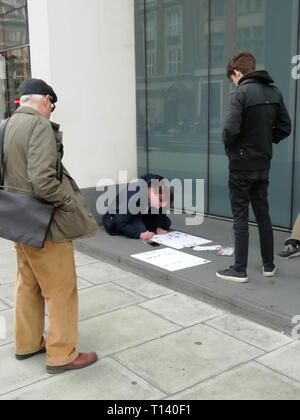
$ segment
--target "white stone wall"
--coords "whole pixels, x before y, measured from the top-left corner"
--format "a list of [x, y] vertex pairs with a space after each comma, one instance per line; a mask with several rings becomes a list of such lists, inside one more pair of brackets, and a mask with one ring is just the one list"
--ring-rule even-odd
[[134, 0], [28, 0], [29, 26], [32, 72], [32, 76], [43, 79], [53, 86], [59, 99], [53, 119], [60, 124], [64, 133], [65, 155], [64, 162], [82, 188], [94, 187], [100, 178], [110, 178], [117, 182], [119, 170], [128, 170], [130, 180], [137, 175], [135, 65], [134, 14]]

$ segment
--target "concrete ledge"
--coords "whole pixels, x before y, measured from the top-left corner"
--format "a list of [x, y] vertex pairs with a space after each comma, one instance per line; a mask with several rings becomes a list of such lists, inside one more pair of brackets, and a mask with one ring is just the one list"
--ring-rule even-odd
[[[300, 287], [299, 270], [300, 258], [289, 261], [276, 257], [276, 263], [279, 269], [278, 275], [272, 279], [263, 278], [257, 228], [250, 226], [250, 250], [248, 274], [250, 279], [248, 284], [235, 284], [217, 279], [215, 274], [218, 269], [226, 268], [233, 263], [233, 258], [221, 257], [211, 252], [198, 253], [190, 249], [185, 250], [184, 252], [209, 259], [213, 263], [172, 273], [143, 263], [132, 258], [131, 255], [150, 251], [155, 249], [139, 240], [132, 240], [122, 237], [109, 237], [101, 226], [99, 235], [90, 239], [76, 241], [75, 245], [76, 249], [98, 259], [106, 261], [145, 277], [157, 283], [215, 305], [289, 335], [293, 327], [291, 320], [296, 315], [300, 315]], [[207, 218], [203, 225], [194, 227], [185, 226], [183, 216], [173, 216], [173, 228], [209, 239], [220, 245], [232, 245], [232, 223], [213, 219]], [[276, 253], [281, 249], [288, 234], [281, 232], [275, 232], [276, 246]]]

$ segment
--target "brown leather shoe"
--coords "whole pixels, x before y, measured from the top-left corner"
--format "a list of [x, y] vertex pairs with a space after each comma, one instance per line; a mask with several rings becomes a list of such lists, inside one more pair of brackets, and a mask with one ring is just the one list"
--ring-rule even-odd
[[97, 362], [98, 358], [97, 354], [95, 353], [79, 353], [78, 357], [72, 362], [66, 365], [53, 367], [54, 366], [47, 366], [47, 372], [50, 374], [60, 374], [66, 371], [83, 369], [84, 368], [89, 366]]
[[15, 358], [19, 361], [21, 361], [26, 360], [33, 357], [37, 355], [46, 353], [46, 349], [45, 347], [43, 348], [37, 352], [28, 354], [26, 355], [17, 355], [16, 353]]

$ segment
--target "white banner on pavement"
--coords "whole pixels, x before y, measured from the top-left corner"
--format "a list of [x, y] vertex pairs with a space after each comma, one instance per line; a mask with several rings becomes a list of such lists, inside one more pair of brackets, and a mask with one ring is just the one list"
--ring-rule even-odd
[[180, 250], [181, 249], [194, 247], [207, 244], [213, 241], [209, 240], [177, 231], [174, 232], [170, 232], [164, 235], [155, 235], [152, 241], [160, 244], [165, 246]]
[[207, 260], [184, 253], [173, 249], [167, 248], [148, 252], [140, 254], [132, 255], [132, 258], [134, 258], [144, 262], [158, 267], [172, 272], [206, 264], [212, 261]]

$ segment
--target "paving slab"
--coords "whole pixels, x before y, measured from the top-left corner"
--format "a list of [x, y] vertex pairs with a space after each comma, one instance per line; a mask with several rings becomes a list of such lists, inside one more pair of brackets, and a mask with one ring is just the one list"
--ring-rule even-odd
[[77, 286], [78, 290], [86, 289], [87, 288], [91, 288], [93, 285], [88, 282], [89, 281], [84, 280], [79, 277], [77, 277]]
[[114, 356], [132, 370], [168, 394], [172, 394], [219, 374], [229, 369], [251, 360], [261, 355], [261, 351], [204, 325], [200, 325], [174, 333], [166, 337], [158, 339], [135, 348], [120, 353]]
[[156, 284], [140, 276], [127, 272], [125, 277], [115, 279], [111, 280], [116, 284], [117, 284], [125, 288], [133, 291], [147, 298], [151, 299], [166, 295], [173, 293], [173, 290]]
[[230, 335], [241, 340], [242, 340], [267, 352], [272, 351], [289, 343], [293, 342], [293, 339], [289, 337], [262, 326], [259, 325], [240, 317], [230, 314], [225, 315], [207, 322], [206, 324]]
[[9, 307], [7, 304], [0, 300], [0, 311], [2, 311], [8, 309]]
[[13, 248], [13, 242], [2, 238], [0, 238], [0, 250], [6, 249], [9, 248]]
[[290, 379], [271, 370], [254, 363], [250, 363], [221, 375], [173, 396], [170, 400], [234, 400], [238, 401], [243, 400], [255, 400], [259, 401], [264, 400], [271, 400], [275, 401], [282, 400], [300, 400], [300, 384]]
[[79, 293], [79, 320], [90, 317], [95, 316], [130, 305], [136, 304], [143, 301], [144, 299], [118, 286], [110, 283], [82, 290]]
[[77, 267], [76, 271], [78, 276], [94, 284], [102, 284], [113, 281], [115, 279], [123, 278], [127, 275], [126, 271], [107, 263], [103, 262], [98, 262], [96, 263], [90, 264], [78, 267]]
[[45, 355], [38, 355], [31, 359], [22, 362], [18, 361], [14, 358], [14, 345], [0, 346], [0, 396], [6, 393], [23, 387], [38, 381], [49, 376], [46, 372], [46, 359]]
[[101, 357], [109, 355], [163, 336], [179, 330], [178, 326], [150, 313], [142, 308], [136, 307], [130, 307], [124, 309], [103, 315], [98, 317], [83, 321], [79, 323], [79, 342], [78, 347], [81, 352], [97, 351]]
[[11, 263], [16, 263], [17, 258], [16, 257], [16, 252], [14, 248], [3, 248], [5, 249], [1, 249], [0, 256], [0, 266], [4, 264]]
[[81, 371], [68, 373], [42, 381], [38, 383], [7, 395], [1, 399], [10, 400], [31, 400], [33, 395], [35, 400], [132, 400], [156, 400], [164, 398], [165, 394], [160, 391], [110, 358], [100, 360], [92, 366]]
[[83, 253], [74, 251], [76, 252], [74, 254], [75, 263], [76, 267], [80, 267], [86, 265], [96, 263], [98, 262], [98, 260]]
[[[293, 326], [291, 321], [295, 314], [300, 314], [300, 281], [299, 274], [300, 258], [289, 261], [276, 256], [276, 264], [278, 268], [278, 275], [271, 279], [264, 278], [262, 274], [262, 266], [259, 245], [259, 237], [257, 228], [250, 226], [249, 270], [249, 284], [239, 284], [227, 282], [216, 278], [216, 271], [227, 267], [233, 263], [233, 258], [220, 257], [214, 252], [196, 252], [191, 249], [184, 249], [185, 253], [209, 259], [213, 263], [172, 273], [142, 262], [131, 257], [133, 255], [153, 250], [150, 246], [139, 240], [134, 240], [119, 236], [109, 237], [102, 226], [97, 237], [76, 241], [75, 245], [78, 250], [86, 253], [95, 258], [106, 261], [156, 282], [160, 285], [208, 302], [257, 322], [281, 332], [291, 333]], [[185, 226], [185, 215], [172, 216], [174, 229], [212, 240], [213, 244], [232, 245], [232, 222], [207, 218], [201, 226]], [[275, 245], [276, 253], [280, 251], [289, 233], [275, 231]]]
[[200, 302], [200, 301], [178, 293], [173, 293], [173, 294], [155, 299], [139, 305], [140, 306], [162, 316], [167, 319], [184, 327], [186, 327], [201, 323], [215, 317], [222, 315], [224, 312], [210, 305]]
[[258, 362], [272, 369], [293, 379], [294, 379], [300, 383], [300, 341], [296, 341], [284, 347], [266, 355], [262, 357], [258, 358]]
[[15, 284], [7, 284], [9, 285], [1, 286], [0, 287], [0, 297], [2, 301], [11, 307], [13, 307], [15, 302]]
[[[12, 306], [14, 303], [14, 297], [16, 281], [16, 264], [8, 264], [6, 265], [0, 266], [0, 298], [2, 296], [9, 301]], [[93, 285], [82, 279], [78, 278], [77, 284], [79, 289], [87, 288]], [[14, 277], [12, 275], [14, 271]]]
[[14, 340], [14, 310], [12, 309], [8, 309], [10, 310], [1, 311], [0, 316], [4, 318], [6, 327], [6, 337], [3, 339], [0, 338], [0, 346], [2, 346], [13, 342]]
[[0, 264], [0, 285], [13, 284], [15, 284], [16, 280], [17, 272], [16, 262], [12, 262], [14, 263]]

